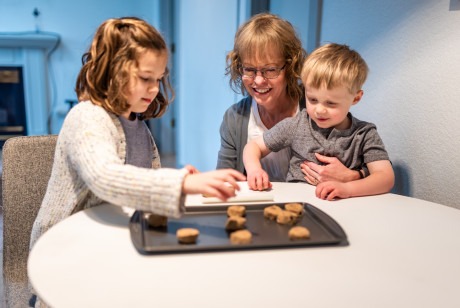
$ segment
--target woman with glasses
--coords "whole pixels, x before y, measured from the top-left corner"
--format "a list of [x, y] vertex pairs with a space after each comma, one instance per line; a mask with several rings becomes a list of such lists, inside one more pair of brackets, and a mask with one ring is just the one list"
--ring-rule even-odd
[[[299, 80], [306, 53], [294, 29], [290, 23], [272, 14], [263, 13], [254, 16], [238, 28], [234, 40], [234, 49], [228, 53], [226, 75], [230, 75], [230, 86], [237, 93], [248, 96], [232, 106], [226, 111], [220, 128], [221, 146], [218, 155], [217, 169], [232, 168], [246, 174], [243, 163], [242, 155], [245, 144], [256, 138], [285, 118], [292, 117], [305, 107], [304, 90]], [[344, 182], [361, 178], [360, 173], [348, 169], [335, 158], [323, 156], [325, 165], [319, 165], [311, 162], [302, 164], [302, 169], [309, 183], [316, 186], [320, 181], [335, 180]], [[286, 148], [278, 152], [272, 152], [261, 160], [262, 167], [267, 173], [271, 182], [285, 182], [289, 164], [290, 150]]]

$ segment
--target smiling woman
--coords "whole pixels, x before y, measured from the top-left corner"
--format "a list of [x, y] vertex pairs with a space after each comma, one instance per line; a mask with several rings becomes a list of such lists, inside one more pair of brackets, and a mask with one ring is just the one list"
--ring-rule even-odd
[[[245, 144], [263, 133], [285, 118], [293, 116], [306, 106], [302, 95], [303, 90], [299, 82], [302, 65], [306, 55], [300, 40], [291, 24], [275, 15], [266, 13], [256, 15], [240, 26], [235, 36], [234, 48], [227, 56], [227, 67], [226, 72], [230, 77], [230, 86], [234, 91], [248, 96], [228, 109], [225, 114], [220, 128], [221, 144], [218, 157], [217, 168], [233, 168], [241, 172], [245, 172], [242, 158], [242, 154]], [[289, 151], [281, 151], [269, 155], [262, 160], [262, 164], [269, 175], [272, 181], [285, 181], [288, 167], [289, 157]]]

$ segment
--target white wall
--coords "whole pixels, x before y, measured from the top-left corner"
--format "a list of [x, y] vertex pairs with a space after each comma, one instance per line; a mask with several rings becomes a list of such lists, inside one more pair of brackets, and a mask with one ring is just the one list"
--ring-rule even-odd
[[154, 24], [153, 16], [158, 1], [146, 0], [134, 0], [130, 1], [112, 0], [100, 0], [96, 1], [84, 0], [77, 1], [37, 0], [0, 0], [0, 32], [14, 32], [35, 31], [35, 17], [31, 14], [36, 6], [41, 13], [37, 21], [41, 31], [53, 32], [61, 35], [61, 42], [58, 48], [51, 56], [51, 69], [50, 98], [52, 106], [51, 113], [52, 117], [51, 133], [58, 133], [68, 109], [65, 99], [77, 99], [74, 91], [76, 78], [81, 67], [81, 57], [88, 47], [97, 28], [104, 20], [115, 17], [132, 16], [141, 17]]
[[353, 114], [359, 118], [376, 123], [379, 132], [388, 150], [396, 172], [397, 180], [395, 192], [455, 207], [460, 209], [460, 104], [460, 5], [456, 4], [457, 10], [449, 10], [451, 3], [455, 5], [458, 0], [404, 0], [371, 1], [349, 0], [347, 1], [324, 1], [321, 39], [322, 43], [335, 42], [347, 44], [361, 53], [370, 68], [370, 75], [364, 87], [364, 96], [361, 102], [352, 108]]

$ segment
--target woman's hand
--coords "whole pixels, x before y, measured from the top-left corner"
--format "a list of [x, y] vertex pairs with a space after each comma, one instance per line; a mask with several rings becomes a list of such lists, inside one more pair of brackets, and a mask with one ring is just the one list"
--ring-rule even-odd
[[322, 182], [330, 181], [347, 182], [360, 179], [359, 172], [355, 170], [351, 170], [346, 167], [335, 157], [330, 157], [315, 153], [317, 159], [321, 162], [326, 163], [326, 165], [319, 165], [313, 162], [309, 161], [304, 161], [300, 166], [302, 171], [305, 175], [305, 180], [309, 183], [315, 186]]
[[256, 190], [261, 191], [272, 187], [272, 185], [270, 181], [269, 180], [268, 174], [261, 168], [259, 169], [255, 169], [251, 171], [246, 170], [248, 174], [248, 180], [247, 178], [248, 187], [252, 190]]
[[236, 181], [245, 181], [246, 177], [241, 173], [233, 169], [221, 169], [218, 170], [200, 173], [201, 172], [186, 175], [183, 182], [182, 189], [183, 193], [190, 194], [195, 194], [200, 193], [216, 197], [225, 202], [228, 198], [236, 196], [235, 191], [240, 189]]

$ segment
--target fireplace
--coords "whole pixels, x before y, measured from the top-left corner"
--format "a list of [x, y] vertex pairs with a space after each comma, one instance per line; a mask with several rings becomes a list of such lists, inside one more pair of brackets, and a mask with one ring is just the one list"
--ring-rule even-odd
[[22, 72], [22, 67], [0, 67], [0, 148], [8, 138], [15, 136], [22, 136], [27, 134], [25, 109], [24, 92]]
[[48, 122], [51, 110], [50, 109], [48, 82], [48, 67], [47, 63], [49, 52], [55, 49], [60, 40], [58, 35], [50, 33], [0, 33], [0, 145], [9, 137], [19, 135], [44, 135], [49, 134]]

